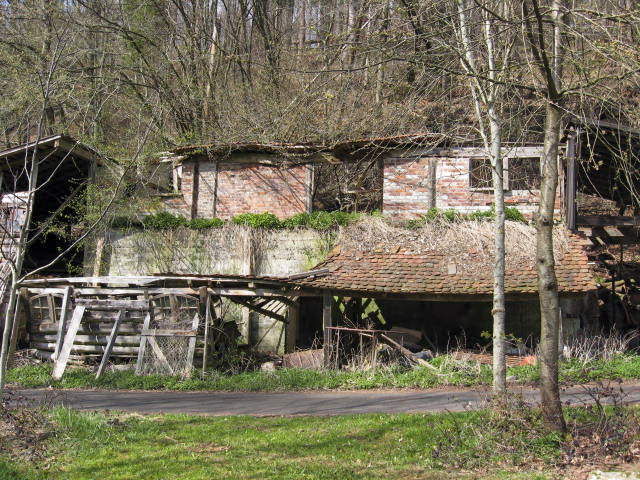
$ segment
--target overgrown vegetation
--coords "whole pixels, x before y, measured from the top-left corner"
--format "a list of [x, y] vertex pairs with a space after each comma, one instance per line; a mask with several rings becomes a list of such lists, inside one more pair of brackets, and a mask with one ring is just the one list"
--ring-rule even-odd
[[[464, 387], [488, 385], [492, 382], [491, 366], [472, 361], [460, 360], [448, 355], [437, 357], [431, 362], [438, 370], [433, 370], [425, 367], [414, 369], [398, 367], [378, 368], [373, 376], [370, 371], [319, 371], [290, 368], [283, 368], [271, 373], [256, 371], [229, 375], [212, 371], [203, 381], [196, 372], [191, 378], [152, 375], [148, 376], [137, 376], [131, 371], [106, 372], [100, 379], [96, 380], [93, 371], [87, 368], [69, 368], [60, 381], [51, 381], [51, 364], [28, 365], [9, 370], [8, 382], [27, 388], [97, 388], [112, 389], [246, 391], [264, 391], [395, 388], [432, 388], [440, 386], [453, 386]], [[608, 359], [594, 359], [586, 363], [575, 359], [561, 363], [560, 378], [563, 383], [578, 384], [602, 380], [631, 380], [640, 379], [640, 356], [633, 354], [620, 354]], [[507, 374], [517, 382], [534, 383], [539, 380], [539, 366], [526, 365], [510, 368]]]
[[[464, 221], [493, 220], [495, 217], [495, 205], [492, 205], [490, 209], [486, 210], [477, 210], [468, 214], [461, 213], [453, 209], [442, 210], [436, 207], [429, 209], [426, 215], [422, 217], [421, 221], [424, 223], [437, 220], [445, 220], [449, 222]], [[526, 223], [526, 220], [520, 211], [516, 208], [507, 206], [505, 209], [505, 219], [509, 221], [521, 222]]]
[[[340, 226], [345, 226], [349, 223], [359, 220], [364, 214], [351, 213], [339, 211], [328, 212], [324, 211], [316, 211], [310, 214], [306, 213], [300, 213], [282, 220], [272, 213], [268, 212], [260, 213], [245, 213], [237, 215], [230, 220], [231, 223], [261, 229], [284, 229], [307, 228], [323, 231]], [[157, 230], [163, 230], [174, 229], [182, 227], [197, 230], [212, 228], [218, 228], [224, 226], [227, 222], [219, 218], [199, 218], [188, 220], [183, 215], [176, 215], [165, 211], [145, 216], [142, 221], [131, 217], [121, 216], [114, 218], [110, 225], [114, 228], [145, 228]], [[379, 213], [375, 212], [370, 215], [379, 216]]]
[[[237, 215], [229, 221], [233, 224], [265, 229], [284, 229], [307, 228], [323, 231], [353, 223], [367, 216], [376, 217], [383, 217], [379, 211], [374, 211], [370, 213], [353, 213], [341, 211], [319, 211], [308, 213], [300, 213], [281, 220], [271, 212], [255, 213], [245, 213]], [[169, 212], [164, 211], [148, 215], [141, 220], [132, 217], [122, 216], [115, 217], [111, 223], [112, 228], [145, 228], [159, 230], [173, 229], [182, 227], [196, 230], [222, 227], [227, 222], [219, 218], [199, 218], [188, 220], [182, 215], [175, 215]], [[408, 221], [406, 227], [411, 228], [417, 228], [428, 222], [443, 220], [449, 222], [492, 220], [495, 216], [494, 207], [488, 210], [480, 210], [467, 214], [460, 213], [453, 209], [443, 210], [436, 208], [430, 209], [427, 214], [420, 219]], [[507, 220], [526, 223], [526, 220], [516, 207], [507, 207], [505, 211]]]
[[0, 478], [23, 479], [49, 478], [53, 479], [108, 478], [112, 479], [157, 478], [195, 479], [211, 478], [320, 479], [423, 478], [437, 480], [454, 477], [462, 479], [548, 479], [571, 475], [571, 466], [603, 465], [615, 458], [618, 463], [637, 461], [640, 420], [638, 409], [621, 407], [580, 409], [567, 408], [567, 418], [572, 429], [569, 441], [545, 431], [539, 413], [515, 399], [493, 409], [455, 413], [419, 414], [376, 414], [324, 417], [264, 418], [238, 417], [196, 417], [184, 415], [143, 416], [132, 414], [78, 412], [61, 408], [50, 410], [46, 419], [50, 440], [46, 443], [47, 457], [24, 463], [4, 450], [0, 455]]

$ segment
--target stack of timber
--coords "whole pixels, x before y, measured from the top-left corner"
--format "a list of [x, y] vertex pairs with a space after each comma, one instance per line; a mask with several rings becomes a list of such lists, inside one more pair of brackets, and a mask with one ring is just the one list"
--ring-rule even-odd
[[[103, 354], [110, 334], [117, 316], [118, 310], [111, 310], [92, 308], [91, 298], [77, 296], [70, 301], [67, 308], [66, 318], [67, 324], [75, 306], [81, 304], [87, 307], [77, 333], [71, 352], [70, 359], [99, 359]], [[36, 349], [36, 354], [39, 358], [48, 360], [53, 359], [61, 328], [67, 329], [68, 325], [61, 325], [63, 295], [56, 293], [46, 293], [29, 298], [30, 316], [28, 327], [31, 348]], [[124, 310], [124, 314], [111, 355], [112, 358], [132, 359], [137, 357], [141, 331], [145, 314], [145, 308]], [[102, 296], [101, 300], [108, 297]]]
[[[169, 309], [177, 319], [181, 315], [173, 310], [184, 310], [183, 303], [191, 305], [190, 310], [198, 311], [198, 326], [194, 345], [196, 362], [202, 364], [206, 334], [205, 319], [209, 299], [217, 305], [224, 298], [252, 311], [286, 323], [287, 310], [301, 292], [284, 278], [243, 275], [189, 275], [166, 274], [154, 276], [124, 277], [91, 277], [47, 278], [24, 281], [21, 296], [25, 299], [23, 308], [26, 319], [27, 343], [42, 360], [55, 360], [68, 331], [71, 318], [78, 306], [85, 307], [67, 359], [74, 361], [101, 361], [117, 317], [122, 316], [109, 357], [120, 361], [135, 360], [138, 356], [145, 319], [148, 313], [162, 316], [163, 311]], [[216, 331], [209, 335], [209, 348], [218, 349], [213, 344], [226, 341], [221, 334], [226, 320], [217, 314], [210, 316], [221, 324], [211, 325]], [[272, 304], [277, 307], [277, 311], [266, 310]]]

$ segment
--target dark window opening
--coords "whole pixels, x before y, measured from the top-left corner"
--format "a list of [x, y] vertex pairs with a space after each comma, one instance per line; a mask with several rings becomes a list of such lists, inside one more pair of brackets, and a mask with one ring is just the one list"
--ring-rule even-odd
[[470, 186], [474, 189], [493, 189], [492, 176], [492, 169], [490, 161], [484, 158], [476, 158], [470, 160]]
[[538, 190], [541, 184], [540, 161], [540, 157], [519, 157], [508, 159], [509, 190]]

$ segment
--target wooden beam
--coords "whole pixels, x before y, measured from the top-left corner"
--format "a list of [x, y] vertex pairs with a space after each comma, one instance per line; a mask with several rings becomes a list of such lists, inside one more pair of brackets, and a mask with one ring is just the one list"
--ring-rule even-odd
[[58, 331], [56, 341], [56, 345], [52, 359], [53, 358], [55, 360], [59, 353], [64, 339], [68, 314], [70, 298], [71, 298], [71, 287], [66, 287], [64, 290], [64, 296], [63, 296], [61, 313], [58, 327]]
[[60, 380], [63, 374], [71, 352], [77, 331], [78, 331], [81, 321], [85, 311], [85, 307], [80, 305], [75, 307], [69, 328], [66, 334], [64, 342], [58, 357], [55, 361], [53, 371], [52, 378], [55, 380]]
[[[205, 376], [208, 358], [209, 342], [209, 325], [211, 321], [211, 303], [207, 289], [204, 287], [204, 297], [206, 304], [205, 308], [204, 323], [204, 346], [202, 362], [202, 374], [201, 376], [203, 380]], [[200, 300], [202, 301], [202, 291]]]
[[193, 219], [197, 218], [198, 210], [199, 188], [199, 162], [195, 161], [193, 164], [192, 189], [191, 202], [190, 214], [190, 218]]
[[298, 326], [300, 313], [300, 309], [299, 302], [295, 302], [294, 304], [289, 306], [287, 312], [287, 325], [285, 342], [286, 342], [285, 348], [286, 352], [284, 353], [289, 353], [294, 352], [297, 342], [298, 330]]
[[568, 230], [576, 230], [576, 225], [577, 207], [576, 200], [577, 182], [576, 159], [576, 138], [580, 135], [580, 131], [578, 128], [578, 132], [570, 134], [568, 140], [566, 158], [567, 165], [566, 188], [566, 222]]
[[286, 318], [282, 315], [276, 313], [256, 306], [250, 302], [239, 297], [229, 296], [228, 298], [235, 303], [237, 303], [246, 307], [250, 310], [262, 315], [266, 316], [285, 323], [287, 322]]
[[640, 216], [625, 216], [603, 215], [582, 215], [577, 217], [576, 224], [580, 226], [594, 227], [611, 226], [635, 226], [640, 227]]
[[111, 333], [107, 342], [105, 351], [95, 377], [97, 379], [101, 376], [106, 366], [114, 346], [116, 337], [117, 337], [120, 326], [124, 317], [124, 311], [120, 310], [117, 315]]
[[[141, 335], [140, 340], [140, 344], [138, 350], [138, 356], [136, 364], [136, 375], [142, 375], [143, 359], [144, 355], [147, 341], [147, 336]], [[148, 330], [151, 322], [152, 310], [150, 310], [145, 317], [142, 328], [144, 332], [144, 330]]]
[[606, 233], [611, 237], [624, 237], [625, 235], [619, 230], [616, 227], [612, 226], [604, 226], [603, 228]]
[[[183, 374], [185, 378], [189, 375], [193, 367], [193, 362], [195, 351], [197, 337], [195, 334], [193, 337], [189, 338], [189, 342], [187, 356], [188, 367]], [[192, 324], [193, 331], [197, 332], [201, 316], [197, 312], [194, 316]]]

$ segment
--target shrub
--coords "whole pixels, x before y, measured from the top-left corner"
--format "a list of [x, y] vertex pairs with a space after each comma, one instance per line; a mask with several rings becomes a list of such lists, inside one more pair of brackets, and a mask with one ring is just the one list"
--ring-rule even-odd
[[245, 225], [254, 228], [263, 228], [270, 229], [282, 228], [283, 225], [276, 215], [268, 212], [265, 212], [260, 214], [256, 213], [243, 213], [232, 218], [232, 222], [239, 225]]
[[285, 228], [292, 229], [298, 227], [305, 227], [309, 225], [310, 217], [309, 213], [299, 213], [282, 221], [282, 223]]
[[177, 216], [165, 211], [150, 215], [144, 218], [143, 223], [145, 227], [159, 230], [176, 228], [184, 226], [187, 226], [187, 221], [185, 217], [181, 215]]
[[517, 208], [513, 207], [506, 207], [505, 210], [505, 216], [506, 220], [515, 221], [526, 223], [526, 221], [523, 215], [522, 214]]
[[309, 222], [310, 227], [317, 230], [326, 230], [339, 225], [344, 226], [350, 221], [356, 220], [359, 216], [358, 214], [336, 211], [329, 212], [323, 211], [315, 211], [310, 215]]

